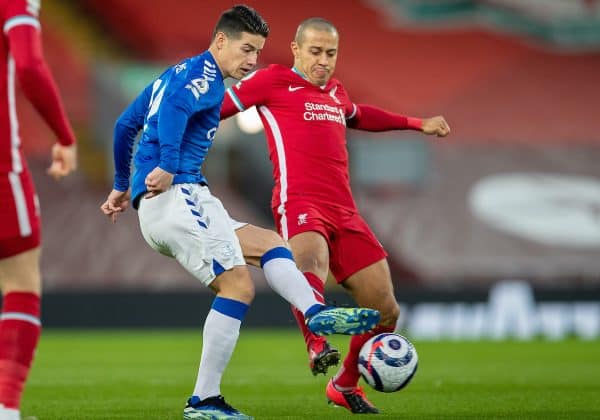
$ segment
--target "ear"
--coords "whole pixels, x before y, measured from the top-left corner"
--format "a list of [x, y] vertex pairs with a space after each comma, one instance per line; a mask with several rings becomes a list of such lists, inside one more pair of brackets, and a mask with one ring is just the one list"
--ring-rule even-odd
[[220, 50], [224, 48], [228, 40], [227, 35], [223, 32], [217, 32], [215, 36], [214, 42], [218, 50], [219, 49]]
[[299, 48], [300, 48], [298, 44], [294, 41], [292, 41], [290, 45], [292, 53], [293, 53], [294, 58], [298, 58], [299, 52]]

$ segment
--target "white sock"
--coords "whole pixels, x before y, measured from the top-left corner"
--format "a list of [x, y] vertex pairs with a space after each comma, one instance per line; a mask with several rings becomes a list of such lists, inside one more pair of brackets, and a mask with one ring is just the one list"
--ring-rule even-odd
[[205, 321], [203, 332], [203, 342], [201, 359], [193, 395], [198, 396], [201, 400], [220, 395], [220, 384], [223, 373], [231, 357], [239, 336], [240, 325], [249, 306], [235, 300], [220, 297], [216, 297]]
[[13, 409], [5, 408], [1, 403], [0, 405], [0, 420], [20, 420], [20, 411], [17, 409]]
[[287, 248], [281, 247], [277, 247], [266, 252], [261, 259], [261, 264], [264, 274], [269, 285], [275, 292], [297, 308], [304, 314], [315, 305], [323, 306], [315, 297], [313, 290], [306, 278], [298, 269], [291, 253]]

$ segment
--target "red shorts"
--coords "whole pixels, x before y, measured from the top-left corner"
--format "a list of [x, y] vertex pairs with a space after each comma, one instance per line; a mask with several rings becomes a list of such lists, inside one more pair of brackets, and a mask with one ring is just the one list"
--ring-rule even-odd
[[314, 203], [294, 201], [285, 203], [285, 215], [278, 214], [277, 208], [273, 208], [274, 219], [279, 233], [287, 240], [300, 233], [311, 231], [319, 232], [326, 240], [329, 248], [330, 269], [339, 284], [358, 271], [382, 259], [387, 258], [387, 254], [367, 224], [356, 209], [349, 209]]
[[41, 241], [40, 226], [41, 227], [38, 200], [30, 173], [25, 171], [19, 174], [11, 173], [0, 173], [0, 258], [10, 257], [39, 246]]

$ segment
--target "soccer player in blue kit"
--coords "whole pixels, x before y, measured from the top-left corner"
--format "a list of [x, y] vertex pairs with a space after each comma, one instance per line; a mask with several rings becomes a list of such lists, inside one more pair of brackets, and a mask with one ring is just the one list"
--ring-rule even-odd
[[[119, 118], [115, 126], [114, 153], [116, 174], [113, 189], [100, 209], [114, 221], [131, 201], [137, 210], [142, 234], [149, 245], [158, 252], [175, 259], [195, 277], [217, 294], [204, 324], [202, 353], [195, 388], [184, 409], [183, 419], [252, 418], [227, 405], [220, 391], [221, 377], [236, 345], [242, 320], [254, 296], [254, 287], [245, 263], [243, 247], [250, 263], [255, 263], [257, 254], [269, 285], [284, 298], [304, 312], [307, 327], [316, 334], [361, 334], [375, 326], [380, 316], [377, 310], [358, 308], [330, 308], [317, 301], [306, 279], [296, 267], [291, 253], [280, 237], [273, 232], [232, 220], [219, 200], [211, 194], [206, 181], [200, 170], [213, 141], [219, 123], [221, 106], [225, 91], [223, 79], [227, 77], [242, 78], [255, 66], [269, 32], [268, 25], [256, 11], [244, 5], [237, 5], [222, 14], [216, 25], [209, 49], [201, 54], [184, 60], [166, 70], [135, 99]], [[140, 129], [142, 134], [135, 156], [135, 170], [130, 184], [130, 167], [134, 142]], [[236, 229], [245, 231], [242, 245], [236, 234]]]

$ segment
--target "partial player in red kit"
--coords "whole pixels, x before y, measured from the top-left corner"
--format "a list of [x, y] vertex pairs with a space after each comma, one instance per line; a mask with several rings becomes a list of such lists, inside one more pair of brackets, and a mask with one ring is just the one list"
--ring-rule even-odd
[[38, 16], [41, 0], [0, 0], [0, 20], [3, 31], [0, 43], [0, 56], [4, 58], [0, 64], [0, 285], [3, 296], [0, 317], [0, 419], [20, 419], [19, 408], [22, 391], [27, 378], [41, 329], [40, 314], [41, 279], [39, 269], [40, 245], [40, 219], [37, 196], [21, 148], [18, 117], [15, 102], [15, 92], [19, 87], [55, 133], [57, 140], [52, 149], [52, 163], [47, 173], [56, 179], [61, 179], [76, 168], [75, 138], [64, 112], [55, 83], [46, 65], [43, 57]]
[[[329, 270], [340, 284], [349, 292], [359, 305], [376, 309], [381, 312], [381, 323], [371, 332], [351, 338], [348, 354], [340, 370], [327, 386], [326, 393], [330, 402], [344, 407], [354, 413], [379, 413], [357, 385], [360, 376], [357, 365], [358, 354], [363, 343], [375, 334], [394, 330], [400, 309], [395, 298], [386, 253], [358, 211], [350, 189], [346, 135], [346, 127], [369, 131], [411, 129], [443, 137], [450, 133], [449, 126], [442, 116], [423, 119], [413, 118], [391, 113], [373, 106], [353, 103], [340, 81], [332, 78], [337, 58], [339, 37], [336, 28], [323, 18], [310, 18], [300, 24], [291, 47], [294, 57], [294, 68], [273, 65], [252, 74], [228, 90], [221, 112], [222, 119], [256, 105], [266, 132], [275, 185], [273, 192], [272, 205], [275, 222], [284, 239], [288, 240], [299, 268], [310, 281], [316, 295], [323, 297], [325, 283]], [[339, 353], [322, 337], [315, 336], [307, 330], [301, 313], [293, 308], [299, 326], [303, 332], [309, 353], [310, 365], [313, 374], [326, 373], [328, 367], [338, 363]]]

